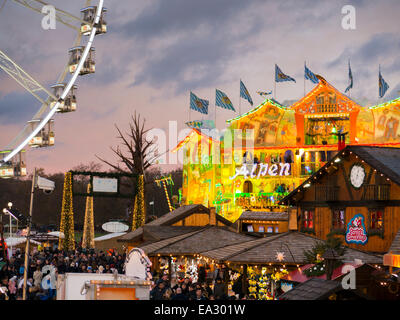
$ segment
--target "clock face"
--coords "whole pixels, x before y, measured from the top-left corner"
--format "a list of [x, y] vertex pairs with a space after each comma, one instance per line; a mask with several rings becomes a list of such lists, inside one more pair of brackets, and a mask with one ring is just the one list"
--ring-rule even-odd
[[364, 167], [361, 165], [353, 165], [351, 169], [350, 176], [350, 181], [353, 187], [356, 188], [360, 188], [364, 182], [366, 174], [365, 171]]

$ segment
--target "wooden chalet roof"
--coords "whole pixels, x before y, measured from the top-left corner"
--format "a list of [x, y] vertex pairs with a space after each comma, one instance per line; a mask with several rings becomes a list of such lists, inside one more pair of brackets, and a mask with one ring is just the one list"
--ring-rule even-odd
[[200, 230], [192, 232], [179, 236], [167, 239], [144, 246], [140, 247], [148, 254], [173, 255], [183, 255], [198, 254], [204, 251], [212, 250], [224, 246], [228, 243], [233, 244], [246, 242], [255, 238], [253, 237], [231, 231], [225, 227], [207, 226]]
[[317, 181], [326, 174], [326, 169], [333, 164], [335, 160], [347, 153], [351, 152], [355, 154], [363, 160], [369, 165], [391, 179], [396, 184], [400, 185], [400, 148], [391, 147], [348, 145], [332, 159], [307, 179], [278, 203], [283, 204], [289, 204], [295, 195], [299, 192], [305, 190], [305, 186], [309, 183], [313, 183], [313, 181]]
[[155, 242], [145, 245], [141, 246], [141, 249], [145, 251], [148, 254], [154, 253], [160, 249], [165, 247], [169, 245], [182, 240], [185, 238], [189, 237], [194, 234], [200, 231], [201, 230], [196, 230], [198, 231], [194, 231], [181, 235]]
[[288, 219], [288, 213], [286, 212], [274, 212], [254, 211], [246, 211], [242, 213], [242, 214], [239, 218], [239, 220], [249, 220], [270, 221], [287, 221]]
[[[206, 207], [201, 204], [192, 204], [190, 205], [185, 205], [178, 208], [173, 211], [166, 214], [146, 224], [148, 226], [162, 226], [171, 225], [195, 213], [205, 213], [210, 214], [210, 209]], [[230, 221], [217, 214], [216, 217], [217, 221], [219, 221], [228, 226], [233, 225]]]
[[[237, 263], [252, 263], [256, 264], [279, 263], [283, 263], [302, 264], [306, 263], [304, 255], [304, 250], [311, 250], [317, 242], [324, 242], [324, 241], [299, 232], [288, 232], [243, 243], [234, 245], [229, 245], [212, 250], [202, 252], [201, 255], [219, 261], [227, 261]], [[382, 256], [372, 254], [353, 249], [347, 247], [346, 253], [340, 258], [345, 262], [351, 262], [355, 259], [359, 259], [365, 263], [382, 263]], [[277, 252], [282, 252], [284, 255], [284, 261], [278, 261], [277, 256]]]
[[328, 298], [332, 294], [342, 289], [341, 282], [330, 280], [326, 280], [317, 278], [313, 278], [298, 285], [297, 286], [283, 294], [279, 296], [279, 300], [323, 300]]
[[203, 227], [191, 226], [184, 227], [182, 226], [162, 226], [144, 225], [144, 226], [126, 234], [118, 239], [118, 242], [127, 242], [127, 241], [131, 242], [141, 240], [147, 241], [152, 240], [153, 242], [172, 237], [184, 234], [201, 229]]
[[[201, 213], [210, 214], [210, 209], [200, 204], [193, 204], [182, 206], [171, 212], [167, 213], [160, 217], [146, 224], [142, 227], [130, 232], [118, 239], [119, 242], [134, 241], [141, 239], [143, 236], [151, 239], [158, 240], [190, 232], [203, 227], [171, 226], [175, 223], [182, 220], [191, 215], [197, 213]], [[216, 220], [227, 226], [231, 226], [233, 223], [216, 213]]]

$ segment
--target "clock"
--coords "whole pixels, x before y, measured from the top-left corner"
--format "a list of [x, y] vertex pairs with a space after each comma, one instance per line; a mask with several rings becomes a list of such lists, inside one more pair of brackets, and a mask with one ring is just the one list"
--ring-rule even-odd
[[360, 164], [355, 164], [351, 167], [350, 172], [350, 182], [353, 187], [357, 189], [359, 189], [363, 184], [365, 180], [366, 174], [364, 166]]

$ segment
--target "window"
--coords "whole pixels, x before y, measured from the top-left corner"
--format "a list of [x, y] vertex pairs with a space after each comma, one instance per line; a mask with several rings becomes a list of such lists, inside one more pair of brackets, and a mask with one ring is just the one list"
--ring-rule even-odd
[[247, 225], [247, 231], [250, 232], [254, 232], [253, 226], [251, 225]]
[[252, 193], [253, 191], [253, 186], [251, 182], [249, 181], [245, 181], [243, 187], [243, 193]]
[[332, 212], [332, 229], [334, 230], [338, 230], [345, 229], [345, 210], [343, 209], [333, 209]]
[[375, 230], [379, 231], [383, 230], [383, 209], [374, 209], [370, 211], [370, 230]]
[[267, 233], [273, 233], [273, 227], [267, 227]]
[[259, 234], [260, 233], [264, 233], [265, 231], [265, 230], [264, 226], [260, 226], [258, 229]]
[[279, 233], [279, 227], [277, 225], [275, 228], [275, 233]]
[[312, 210], [306, 209], [308, 210], [303, 210], [302, 215], [303, 228], [308, 229], [313, 229], [314, 227], [314, 212], [313, 208]]

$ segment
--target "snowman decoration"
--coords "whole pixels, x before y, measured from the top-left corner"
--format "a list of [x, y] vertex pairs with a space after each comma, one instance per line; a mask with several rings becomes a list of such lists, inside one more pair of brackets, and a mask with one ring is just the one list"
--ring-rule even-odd
[[132, 248], [128, 254], [124, 266], [125, 274], [126, 276], [139, 279], [150, 280], [153, 278], [150, 272], [150, 267], [153, 265], [149, 259], [142, 249], [138, 248]]

